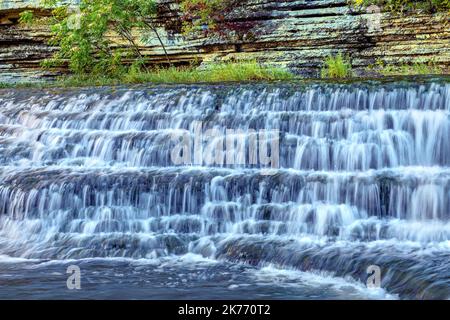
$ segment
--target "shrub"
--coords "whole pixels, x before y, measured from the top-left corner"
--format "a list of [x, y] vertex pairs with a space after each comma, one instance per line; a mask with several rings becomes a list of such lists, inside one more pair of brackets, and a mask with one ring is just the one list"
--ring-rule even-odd
[[[59, 51], [50, 59], [43, 63], [44, 67], [58, 66], [67, 62], [71, 71], [77, 74], [108, 74], [121, 73], [126, 60], [144, 60], [132, 33], [133, 29], [142, 30], [144, 34], [143, 39], [148, 41], [149, 34], [153, 34], [161, 41], [156, 29], [147, 19], [156, 13], [156, 4], [154, 0], [80, 0], [79, 7], [79, 13], [71, 13], [70, 7], [59, 0], [45, 0], [44, 5], [52, 9], [52, 38], [50, 43], [59, 47]], [[110, 33], [114, 33], [129, 45], [125, 48], [118, 48], [110, 37]], [[164, 44], [160, 41], [161, 45], [166, 53]]]

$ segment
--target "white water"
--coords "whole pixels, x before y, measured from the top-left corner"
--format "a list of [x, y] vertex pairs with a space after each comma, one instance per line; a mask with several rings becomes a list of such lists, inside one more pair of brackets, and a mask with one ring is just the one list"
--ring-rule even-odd
[[[113, 92], [103, 89], [76, 90], [64, 93], [3, 91], [0, 97], [0, 253], [15, 258], [52, 259], [69, 259], [121, 257], [140, 259], [195, 253], [210, 259], [223, 259], [263, 265], [269, 263], [301, 270], [319, 270], [364, 281], [366, 266], [379, 263], [387, 272], [382, 285], [396, 294], [414, 297], [449, 297], [450, 230], [450, 84], [429, 83], [421, 85], [405, 84], [328, 86], [315, 84], [302, 89], [294, 85], [216, 86], [174, 88], [123, 89]], [[274, 175], [266, 175], [256, 166], [175, 166], [171, 158], [174, 133], [185, 132], [194, 138], [193, 121], [202, 121], [204, 130], [214, 128], [225, 134], [226, 129], [242, 130], [247, 144], [252, 130], [276, 130], [280, 132], [280, 167]], [[399, 277], [414, 279], [406, 283], [400, 282]]]

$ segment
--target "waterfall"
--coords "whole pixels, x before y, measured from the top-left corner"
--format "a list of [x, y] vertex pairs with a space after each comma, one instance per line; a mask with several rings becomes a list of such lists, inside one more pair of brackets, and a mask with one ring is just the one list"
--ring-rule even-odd
[[[269, 264], [306, 271], [315, 270], [331, 272], [337, 276], [350, 276], [365, 283], [368, 265], [379, 265], [383, 271], [382, 286], [390, 292], [413, 298], [449, 298], [450, 291], [450, 85], [444, 81], [428, 81], [421, 83], [298, 84], [294, 83], [132, 87], [59, 90], [1, 90], [0, 95], [0, 254], [18, 258], [55, 260], [106, 257], [146, 258], [195, 253], [208, 258], [261, 266]], [[182, 138], [189, 142], [180, 155], [185, 161], [174, 161], [174, 151]], [[272, 160], [279, 158], [275, 167], [261, 161], [263, 153]], [[203, 157], [212, 152], [223, 161], [205, 161]], [[272, 132], [271, 138], [261, 142], [262, 132]], [[213, 138], [212, 143], [201, 138], [209, 131]], [[198, 160], [198, 146], [202, 152]]]

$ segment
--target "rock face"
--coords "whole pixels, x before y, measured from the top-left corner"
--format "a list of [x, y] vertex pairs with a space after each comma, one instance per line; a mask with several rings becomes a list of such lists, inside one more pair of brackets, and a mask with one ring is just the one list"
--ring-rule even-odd
[[[450, 17], [445, 14], [419, 14], [404, 16], [398, 16], [387, 13], [368, 13], [351, 8], [346, 0], [300, 1], [286, 0], [243, 0], [233, 13], [232, 22], [242, 22], [251, 23], [251, 29], [244, 37], [215, 38], [198, 36], [187, 39], [178, 33], [176, 29], [168, 27], [180, 20], [176, 0], [160, 0], [161, 11], [155, 21], [161, 25], [160, 32], [171, 60], [176, 64], [187, 64], [195, 61], [206, 64], [212, 61], [236, 59], [256, 59], [263, 63], [285, 67], [298, 74], [306, 76], [317, 76], [325, 56], [341, 52], [349, 55], [354, 69], [359, 73], [364, 73], [368, 66], [379, 60], [394, 65], [415, 62], [427, 62], [431, 61], [449, 71], [450, 66]], [[0, 79], [33, 79], [53, 75], [38, 68], [40, 61], [50, 56], [57, 49], [46, 45], [50, 33], [45, 26], [24, 26], [17, 23], [19, 13], [27, 8], [35, 11], [37, 15], [46, 13], [38, 8], [38, 1], [2, 0], [0, 4]], [[157, 41], [141, 44], [143, 53], [154, 63], [165, 63], [166, 59], [162, 49]]]

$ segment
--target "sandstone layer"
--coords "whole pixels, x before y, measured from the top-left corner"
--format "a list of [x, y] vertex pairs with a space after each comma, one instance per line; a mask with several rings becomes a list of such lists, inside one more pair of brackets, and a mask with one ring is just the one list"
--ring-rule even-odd
[[[450, 67], [450, 17], [446, 13], [428, 14], [396, 15], [388, 13], [368, 13], [363, 9], [358, 10], [348, 5], [347, 0], [300, 1], [243, 0], [235, 10], [229, 22], [250, 24], [251, 27], [246, 34], [226, 37], [183, 36], [178, 28], [180, 16], [176, 0], [161, 0], [159, 14], [154, 20], [160, 27], [159, 31], [172, 62], [179, 65], [192, 63], [207, 64], [214, 61], [237, 59], [255, 59], [262, 63], [284, 67], [300, 75], [312, 77], [317, 76], [326, 56], [340, 52], [349, 55], [354, 69], [360, 74], [367, 72], [368, 67], [378, 61], [393, 65], [398, 65], [415, 62], [431, 62], [448, 71]], [[37, 16], [49, 14], [39, 6], [39, 0], [28, 1], [18, 0], [0, 0], [0, 81], [32, 80], [54, 75], [54, 72], [44, 71], [40, 68], [40, 62], [44, 59], [50, 57], [57, 48], [48, 45], [49, 29], [44, 25], [27, 26], [18, 23], [19, 14], [24, 10], [33, 10]], [[165, 64], [166, 60], [163, 49], [155, 39], [148, 43], [140, 43], [142, 51], [150, 63]]]

